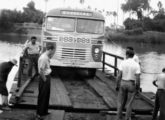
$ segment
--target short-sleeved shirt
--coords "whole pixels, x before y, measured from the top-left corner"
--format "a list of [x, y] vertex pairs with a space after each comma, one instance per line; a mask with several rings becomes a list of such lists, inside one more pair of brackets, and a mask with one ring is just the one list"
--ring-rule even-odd
[[44, 75], [49, 75], [51, 72], [50, 64], [50, 60], [46, 53], [44, 53], [39, 57], [38, 64], [38, 70], [40, 74], [41, 72], [41, 68], [43, 71]]
[[[133, 57], [134, 61], [138, 63], [140, 63], [139, 57], [135, 54]], [[125, 57], [125, 59], [126, 59], [126, 58]]]
[[119, 70], [122, 71], [122, 79], [125, 80], [136, 80], [136, 76], [134, 75], [139, 74], [141, 73], [140, 66], [136, 61], [135, 63], [135, 60], [133, 58], [129, 58], [121, 62], [120, 67], [119, 65]]
[[156, 81], [157, 79], [156, 83], [158, 87], [158, 89], [165, 89], [165, 73], [162, 73], [158, 75]]
[[135, 62], [140, 63], [139, 57], [136, 55], [134, 55], [133, 60], [134, 58]]
[[40, 46], [38, 42], [37, 41], [34, 45], [30, 42], [26, 44], [25, 48], [28, 48], [27, 52], [28, 50], [28, 54], [39, 54], [40, 48]]

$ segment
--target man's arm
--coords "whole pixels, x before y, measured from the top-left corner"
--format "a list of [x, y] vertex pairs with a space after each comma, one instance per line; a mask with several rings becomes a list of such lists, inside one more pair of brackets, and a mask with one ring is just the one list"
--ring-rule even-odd
[[40, 73], [39, 73], [44, 82], [46, 81], [46, 77], [45, 77], [43, 68], [40, 68]]
[[157, 83], [156, 85], [157, 79], [153, 81], [153, 85], [157, 87], [158, 87]]
[[136, 90], [138, 91], [140, 88], [140, 74], [136, 74], [135, 77], [136, 75], [136, 81], [135, 86], [136, 84]]
[[116, 91], [118, 91], [120, 87], [121, 80], [122, 76], [122, 71], [119, 70], [118, 73], [117, 78]]
[[41, 59], [43, 60], [39, 60], [38, 63], [39, 73], [41, 77], [43, 80], [44, 81], [46, 81], [46, 77], [44, 73], [44, 68], [45, 70], [46, 63], [45, 59]]
[[26, 44], [22, 51], [22, 56], [23, 56], [26, 55], [24, 56], [28, 55], [27, 49], [28, 51], [29, 47], [29, 43], [26, 43]]

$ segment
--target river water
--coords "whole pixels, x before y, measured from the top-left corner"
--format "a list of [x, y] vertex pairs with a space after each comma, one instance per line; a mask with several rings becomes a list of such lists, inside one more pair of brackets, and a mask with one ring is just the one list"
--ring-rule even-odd
[[[142, 71], [141, 78], [141, 86], [143, 91], [146, 92], [154, 92], [155, 94], [156, 89], [157, 88], [152, 85], [152, 82], [156, 77], [158, 73], [161, 73], [162, 68], [165, 67], [165, 53], [164, 44], [151, 44], [145, 43], [127, 42], [105, 42], [105, 44], [103, 50], [110, 53], [124, 57], [125, 55], [125, 49], [127, 46], [131, 46], [135, 49], [136, 53], [139, 57], [141, 62], [141, 67]], [[13, 58], [17, 58], [23, 47], [23, 44], [27, 38], [24, 36], [15, 36], [15, 35], [11, 37], [7, 36], [2, 36], [1, 34], [0, 41], [0, 62], [9, 60], [9, 59]], [[19, 68], [15, 67], [12, 71], [14, 71], [9, 75], [8, 88], [12, 87], [11, 86], [12, 76], [15, 75], [16, 72], [15, 71]], [[106, 61], [112, 63], [113, 63], [113, 59], [109, 57], [109, 59], [107, 56]], [[120, 64], [121, 61], [117, 62]]]

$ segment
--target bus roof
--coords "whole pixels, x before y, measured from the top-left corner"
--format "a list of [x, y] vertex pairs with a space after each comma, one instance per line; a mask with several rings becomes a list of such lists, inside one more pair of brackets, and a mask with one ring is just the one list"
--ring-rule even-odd
[[103, 21], [105, 20], [103, 15], [100, 13], [95, 11], [80, 9], [65, 8], [56, 8], [58, 9], [53, 9], [47, 12], [46, 16], [54, 16], [69, 17], [84, 18], [92, 19], [103, 20]]

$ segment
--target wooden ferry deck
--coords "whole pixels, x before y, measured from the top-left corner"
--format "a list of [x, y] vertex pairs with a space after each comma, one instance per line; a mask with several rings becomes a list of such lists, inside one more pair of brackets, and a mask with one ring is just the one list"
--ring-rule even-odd
[[[117, 93], [115, 89], [115, 77], [109, 74], [108, 76], [104, 71], [97, 70], [95, 78], [87, 78], [77, 74], [69, 70], [67, 74], [66, 71], [67, 70], [55, 69], [52, 75], [51, 80], [51, 92], [49, 104], [49, 109], [52, 114], [44, 119], [47, 120], [54, 120], [55, 117], [58, 120], [73, 120], [66, 117], [73, 115], [71, 116], [79, 116], [80, 113], [94, 113], [100, 114], [104, 113], [104, 116], [106, 116], [105, 120], [113, 120], [113, 116], [116, 114], [117, 106]], [[25, 110], [28, 114], [26, 119], [32, 120], [34, 116], [37, 103], [38, 89], [38, 82], [37, 78], [32, 81], [28, 78], [26, 72], [28, 70], [24, 69], [21, 74], [17, 74], [14, 80], [19, 82], [13, 84], [10, 92], [12, 96], [9, 102], [14, 104], [12, 109], [16, 109], [9, 117], [6, 112], [0, 114], [0, 119], [4, 120], [7, 118], [13, 120], [23, 120], [17, 117], [17, 108], [18, 109], [22, 109], [19, 114]], [[139, 92], [136, 96], [133, 105], [133, 115], [145, 115], [150, 116], [153, 108], [153, 102], [144, 95], [143, 93]], [[87, 119], [92, 120], [91, 116], [89, 114]], [[98, 115], [94, 115], [95, 117]]]

